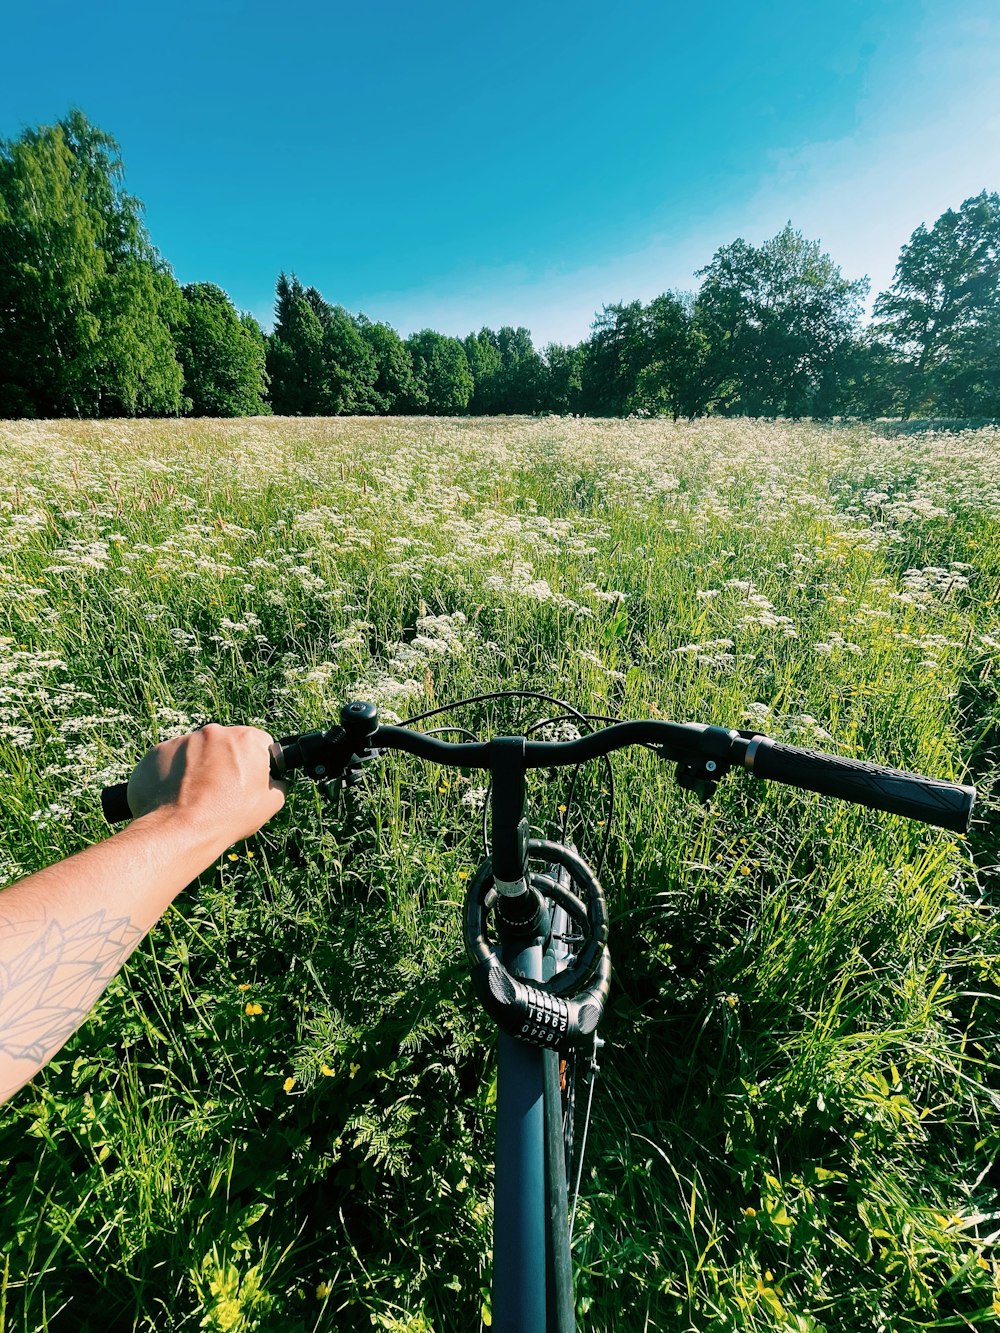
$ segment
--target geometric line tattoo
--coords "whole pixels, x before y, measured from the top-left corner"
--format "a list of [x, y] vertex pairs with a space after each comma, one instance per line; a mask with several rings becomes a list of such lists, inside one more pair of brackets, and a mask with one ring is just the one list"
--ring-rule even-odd
[[[64, 1043], [82, 1022], [106, 986], [145, 934], [126, 917], [107, 920], [103, 909], [65, 928], [55, 921], [50, 921], [42, 937], [33, 941], [21, 953], [0, 961], [0, 1051], [16, 1059], [41, 1060]], [[0, 934], [17, 929], [13, 922], [0, 919]]]

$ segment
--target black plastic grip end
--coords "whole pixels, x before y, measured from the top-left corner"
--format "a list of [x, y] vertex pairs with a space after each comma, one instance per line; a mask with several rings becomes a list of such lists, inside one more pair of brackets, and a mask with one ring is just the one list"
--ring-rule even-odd
[[111, 824], [129, 821], [134, 817], [127, 799], [128, 783], [122, 783], [101, 789], [101, 798], [102, 809], [107, 822]]
[[974, 787], [935, 779], [874, 764], [783, 744], [764, 737], [758, 737], [748, 747], [744, 765], [756, 776], [851, 801], [858, 804], [911, 818], [961, 834], [968, 831], [976, 791]]

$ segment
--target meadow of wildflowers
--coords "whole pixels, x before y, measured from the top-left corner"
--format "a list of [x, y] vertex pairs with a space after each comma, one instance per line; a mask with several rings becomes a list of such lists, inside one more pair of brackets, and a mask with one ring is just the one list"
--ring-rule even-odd
[[[1000, 434], [994, 429], [888, 438], [873, 428], [756, 421], [406, 420], [0, 422], [0, 885], [105, 836], [99, 789], [125, 779], [148, 746], [212, 721], [261, 725], [277, 736], [329, 723], [349, 698], [372, 699], [389, 721], [491, 690], [539, 690], [591, 713], [718, 723], [979, 785], [970, 838], [734, 777], [703, 807], [646, 751], [614, 760], [616, 809], [603, 876], [612, 914], [613, 994], [574, 1245], [581, 1329], [829, 1331], [983, 1328], [1000, 1318], [1000, 1167], [997, 759], [1000, 752]], [[264, 831], [233, 849], [176, 901], [59, 1056], [0, 1112], [0, 1331], [466, 1330], [488, 1319], [494, 1037], [467, 990], [459, 916], [466, 878], [481, 857], [483, 790], [475, 775], [443, 774], [394, 755], [332, 803], [303, 782]], [[595, 860], [608, 828], [608, 773], [598, 764], [577, 779], [568, 832]], [[522, 730], [548, 716], [544, 704], [514, 699], [436, 718], [486, 734]], [[529, 792], [536, 827], [550, 833], [568, 788], [535, 774]]]

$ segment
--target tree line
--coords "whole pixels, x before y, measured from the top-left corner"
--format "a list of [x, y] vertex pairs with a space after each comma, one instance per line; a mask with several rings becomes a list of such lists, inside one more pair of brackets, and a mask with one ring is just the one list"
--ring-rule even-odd
[[126, 192], [120, 147], [76, 109], [56, 124], [27, 130], [17, 140], [0, 141], [0, 417], [185, 415], [488, 414], [571, 413], [598, 416], [933, 416], [988, 418], [1000, 416], [1000, 195], [984, 191], [915, 231], [902, 248], [890, 288], [876, 296], [871, 322], [862, 323], [869, 279], [847, 280], [833, 259], [789, 224], [759, 247], [737, 238], [694, 275], [702, 281], [696, 293], [669, 291], [650, 300], [604, 305], [581, 343], [534, 348], [528, 328], [480, 329], [461, 340], [426, 329], [404, 339], [390, 326], [347, 311], [285, 272], [277, 280], [274, 328], [268, 335], [214, 283], [178, 284], [144, 228], [141, 203]]

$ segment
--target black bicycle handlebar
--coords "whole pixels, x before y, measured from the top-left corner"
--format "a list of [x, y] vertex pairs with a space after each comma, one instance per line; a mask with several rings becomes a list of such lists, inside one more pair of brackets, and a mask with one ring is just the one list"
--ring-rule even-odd
[[[734, 765], [742, 766], [755, 776], [814, 791], [963, 833], [968, 829], [976, 788], [780, 743], [760, 734], [698, 724], [648, 720], [619, 723], [572, 741], [546, 742], [522, 740], [525, 769], [573, 766], [637, 743], [654, 749], [662, 760], [678, 762], [685, 785], [713, 783]], [[406, 727], [378, 724], [375, 709], [371, 704], [351, 703], [342, 710], [340, 727], [281, 738], [270, 746], [270, 775], [280, 779], [299, 769], [321, 783], [341, 778], [368, 756], [387, 749], [403, 751], [427, 761], [460, 768], [490, 769], [496, 752], [493, 742], [447, 742]], [[125, 783], [102, 789], [102, 807], [109, 824], [132, 819]]]

